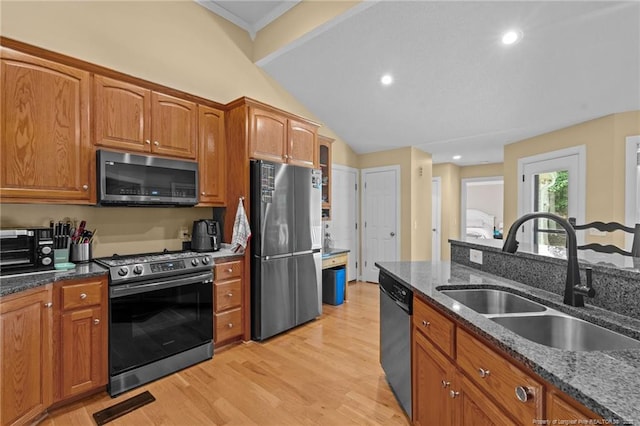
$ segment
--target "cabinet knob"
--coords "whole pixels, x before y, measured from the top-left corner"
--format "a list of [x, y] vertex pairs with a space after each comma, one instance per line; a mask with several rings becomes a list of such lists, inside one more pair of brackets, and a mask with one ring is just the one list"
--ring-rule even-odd
[[450, 386], [451, 383], [448, 381], [442, 380], [441, 382], [442, 388], [446, 388]]
[[84, 184], [82, 187], [82, 189], [86, 191], [86, 189], [87, 191], [89, 187], [88, 184]]
[[95, 324], [96, 325], [100, 324], [100, 319], [96, 318], [93, 320], [94, 325]]
[[490, 374], [490, 372], [491, 371], [480, 368], [479, 367], [478, 372], [479, 376], [482, 378], [487, 378]]
[[87, 298], [87, 294], [83, 293], [80, 294], [80, 299], [83, 300]]
[[154, 141], [154, 145], [157, 146], [161, 145], [160, 144], [158, 141]]
[[515, 392], [517, 399], [521, 402], [525, 403], [529, 401], [533, 396], [531, 390], [527, 387], [522, 386], [518, 386], [516, 387], [515, 388]]
[[458, 396], [459, 396], [459, 392], [452, 390], [451, 390], [449, 394], [450, 394], [450, 397], [454, 399]]
[[422, 325], [426, 327], [430, 326], [430, 322], [429, 322], [425, 320], [423, 320], [422, 323]]
[[148, 138], [146, 141], [145, 139], [145, 143], [149, 145], [151, 144], [151, 142]]
[[233, 328], [233, 323], [229, 323], [227, 324], [228, 328], [231, 328], [229, 329]]
[[233, 272], [233, 269], [232, 268], [228, 268], [226, 271], [229, 273]]
[[53, 303], [52, 302], [48, 302], [44, 304], [44, 307], [47, 308], [51, 308], [53, 307]]
[[203, 196], [206, 195], [205, 192], [201, 192], [202, 197]]
[[227, 297], [233, 297], [233, 293], [231, 292], [227, 294]]
[[284, 154], [284, 158], [287, 159], [290, 157], [286, 154]]

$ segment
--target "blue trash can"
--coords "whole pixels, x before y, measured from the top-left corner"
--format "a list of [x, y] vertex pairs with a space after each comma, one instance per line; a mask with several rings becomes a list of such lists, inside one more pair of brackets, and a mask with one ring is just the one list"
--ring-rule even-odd
[[324, 304], [339, 305], [344, 302], [344, 293], [346, 282], [346, 271], [344, 266], [333, 268], [323, 270], [322, 297]]

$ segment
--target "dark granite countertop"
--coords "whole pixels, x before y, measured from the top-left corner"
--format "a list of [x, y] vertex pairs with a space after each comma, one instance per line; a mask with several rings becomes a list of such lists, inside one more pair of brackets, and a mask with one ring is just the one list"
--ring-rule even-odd
[[331, 257], [350, 252], [350, 250], [348, 249], [335, 248], [331, 248], [323, 251], [322, 257], [325, 258]]
[[[59, 281], [74, 279], [79, 279], [108, 274], [107, 269], [93, 262], [83, 264], [76, 264], [75, 268], [69, 270], [32, 273], [3, 276], [0, 277], [0, 297]], [[214, 252], [198, 253], [204, 255], [212, 256], [214, 264], [237, 259], [243, 257], [245, 253], [234, 253], [228, 247], [224, 246], [218, 251]], [[186, 252], [178, 254], [184, 256], [191, 256], [196, 252]]]
[[593, 322], [640, 340], [640, 321], [599, 308], [588, 305], [582, 309], [563, 305], [561, 296], [493, 275], [455, 263], [443, 262], [376, 262], [377, 266], [411, 288], [420, 295], [447, 311], [463, 324], [494, 343], [498, 347], [529, 367], [542, 378], [551, 383], [605, 419], [622, 424], [640, 424], [640, 349], [631, 350], [582, 352], [556, 349], [532, 342], [495, 323], [488, 318], [462, 305], [437, 290], [442, 287], [464, 286], [475, 288], [507, 288], [514, 293], [524, 295], [533, 300], [541, 302], [553, 309]]

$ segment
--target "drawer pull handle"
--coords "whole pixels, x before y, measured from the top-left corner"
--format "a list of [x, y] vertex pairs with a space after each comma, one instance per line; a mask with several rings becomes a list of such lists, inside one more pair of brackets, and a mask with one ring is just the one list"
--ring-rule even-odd
[[234, 269], [230, 268], [226, 270], [228, 271], [226, 272], [230, 273], [234, 271], [232, 270]]
[[431, 323], [425, 320], [423, 320], [422, 323], [422, 325], [426, 327], [430, 326]]
[[233, 292], [232, 294], [231, 292], [227, 294], [227, 297], [231, 297], [229, 298], [233, 297]]
[[517, 399], [521, 402], [525, 403], [529, 401], [533, 396], [529, 388], [521, 386], [517, 386], [516, 388], [515, 386], [515, 392]]
[[227, 327], [231, 329], [232, 327], [233, 329], [233, 323], [228, 323]]
[[44, 307], [48, 308], [52, 308], [53, 307], [53, 303], [52, 302], [48, 302], [44, 304]]
[[441, 382], [442, 388], [446, 388], [450, 386], [451, 383], [447, 381], [443, 380]]
[[97, 318], [93, 320], [93, 323], [96, 325], [100, 324], [100, 319], [97, 319]]
[[80, 294], [80, 299], [83, 300], [87, 298], [87, 294], [83, 293]]
[[478, 372], [480, 377], [483, 378], [487, 378], [490, 374], [490, 372], [491, 371], [480, 368], [479, 367]]
[[452, 390], [451, 389], [450, 394], [449, 392], [451, 398], [454, 399], [458, 396], [459, 396], [459, 392]]

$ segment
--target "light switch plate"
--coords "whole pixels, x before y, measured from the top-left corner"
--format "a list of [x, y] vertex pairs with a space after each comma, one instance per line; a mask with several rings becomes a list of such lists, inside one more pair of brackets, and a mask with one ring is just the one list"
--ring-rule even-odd
[[473, 249], [470, 249], [470, 261], [479, 264], [483, 264], [483, 260], [482, 251]]

